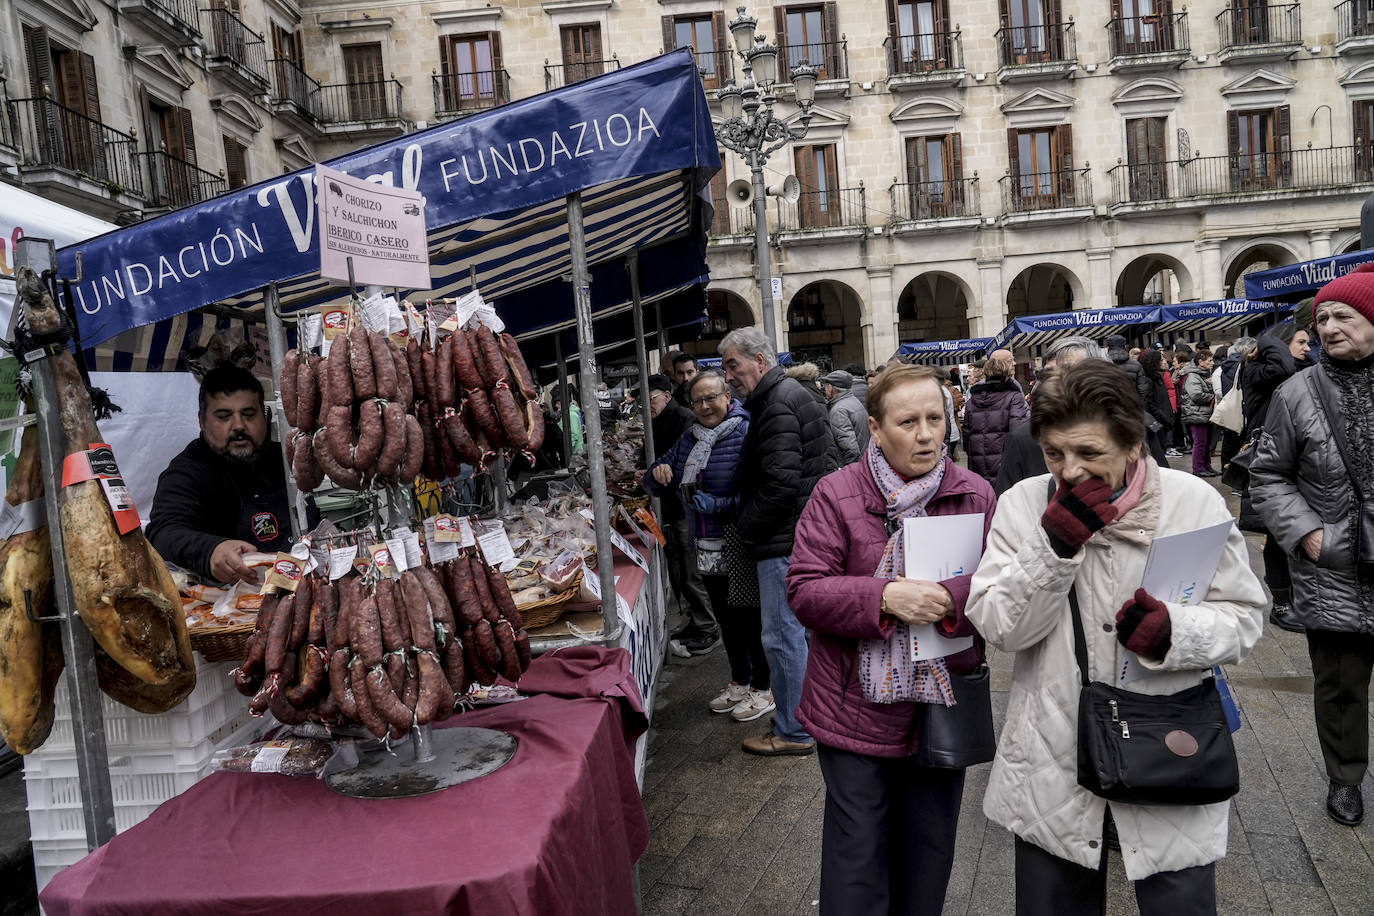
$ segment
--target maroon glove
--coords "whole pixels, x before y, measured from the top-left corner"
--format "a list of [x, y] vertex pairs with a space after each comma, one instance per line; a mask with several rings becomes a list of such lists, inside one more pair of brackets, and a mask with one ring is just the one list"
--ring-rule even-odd
[[1141, 588], [1136, 590], [1134, 598], [1126, 602], [1116, 615], [1118, 641], [1127, 649], [1144, 658], [1160, 661], [1167, 655], [1171, 645], [1171, 622], [1167, 607]]
[[1110, 485], [1096, 477], [1071, 488], [1062, 481], [1042, 516], [1041, 523], [1055, 552], [1063, 558], [1072, 557], [1094, 533], [1116, 519], [1117, 511], [1110, 503], [1112, 492]]

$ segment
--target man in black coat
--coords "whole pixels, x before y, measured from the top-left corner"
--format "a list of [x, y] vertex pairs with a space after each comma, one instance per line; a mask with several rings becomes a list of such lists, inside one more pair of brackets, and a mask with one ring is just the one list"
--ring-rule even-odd
[[[290, 511], [281, 444], [269, 440], [262, 383], [244, 369], [226, 365], [212, 370], [204, 376], [199, 395], [200, 436], [177, 455], [159, 477], [146, 534], [153, 546], [166, 559], [210, 581], [229, 583], [256, 579], [255, 573], [241, 560], [244, 553], [280, 551], [290, 547]], [[320, 517], [311, 500], [307, 502], [308, 523], [313, 527]]]
[[762, 755], [813, 754], [816, 743], [796, 718], [808, 656], [806, 632], [787, 602], [786, 581], [796, 523], [818, 479], [836, 468], [827, 448], [831, 438], [827, 414], [796, 380], [788, 378], [778, 365], [773, 343], [755, 327], [732, 330], [719, 345], [725, 376], [751, 417], [738, 472], [738, 489], [742, 500], [737, 524], [742, 537], [750, 543], [758, 574], [761, 600], [763, 648], [770, 668], [775, 704], [775, 726], [767, 735], [742, 742], [744, 751]]

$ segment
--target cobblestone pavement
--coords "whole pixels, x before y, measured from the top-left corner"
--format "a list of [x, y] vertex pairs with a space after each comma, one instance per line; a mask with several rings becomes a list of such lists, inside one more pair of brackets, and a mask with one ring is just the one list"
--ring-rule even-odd
[[[665, 667], [650, 737], [644, 797], [652, 833], [650, 848], [639, 864], [643, 911], [648, 916], [676, 914], [808, 914], [817, 912], [824, 786], [815, 757], [770, 759], [740, 753], [739, 740], [766, 730], [765, 720], [740, 725], [708, 711], [707, 703], [729, 680], [724, 651], [720, 650], [694, 659], [670, 658]], [[1243, 787], [1232, 806], [1229, 853], [1217, 868], [1219, 913], [1239, 915], [1374, 914], [1374, 818], [1355, 830], [1334, 824], [1324, 812], [1326, 781], [1312, 717], [1312, 676], [1304, 637], [1267, 625], [1264, 637], [1245, 662], [1227, 670], [1245, 725], [1235, 736]], [[958, 833], [956, 859], [944, 913], [954, 916], [1013, 913], [1013, 846], [1010, 834], [983, 817], [982, 801], [990, 764], [969, 770]], [[1138, 913], [1117, 854], [1110, 863], [1109, 914]], [[994, 707], [1000, 728], [1011, 676], [1011, 655], [992, 653]], [[1252, 565], [1261, 573], [1260, 539], [1250, 536]], [[1374, 803], [1374, 780], [1365, 778], [1365, 795]]]

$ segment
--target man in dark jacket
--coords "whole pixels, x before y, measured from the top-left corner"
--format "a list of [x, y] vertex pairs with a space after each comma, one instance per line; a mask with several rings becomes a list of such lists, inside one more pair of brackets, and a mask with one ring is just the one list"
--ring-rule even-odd
[[1142, 399], [1146, 404], [1150, 390], [1148, 380], [1144, 377], [1142, 369], [1138, 361], [1130, 358], [1127, 348], [1127, 339], [1121, 335], [1112, 335], [1106, 339], [1107, 357], [1127, 374]]
[[1010, 377], [1012, 366], [1000, 358], [990, 358], [983, 369], [987, 380], [973, 387], [965, 404], [964, 439], [969, 468], [991, 483], [996, 480], [1001, 463], [1004, 445], [1009, 433], [1029, 421], [1029, 408], [1022, 390]]
[[[695, 357], [686, 353], [678, 353], [673, 357], [672, 380], [676, 386], [672, 394], [674, 400], [684, 408], [690, 409], [690, 399], [688, 393], [688, 388], [691, 382], [697, 375], [699, 370]], [[668, 449], [664, 449], [660, 454], [665, 454]]]
[[774, 730], [764, 736], [743, 741], [744, 751], [762, 755], [802, 755], [814, 753], [815, 743], [796, 718], [808, 656], [806, 633], [787, 602], [786, 580], [796, 523], [818, 479], [835, 468], [826, 448], [830, 440], [828, 416], [798, 382], [788, 378], [777, 363], [774, 345], [756, 328], [732, 330], [719, 345], [725, 377], [752, 417], [738, 471], [741, 506], [737, 524], [742, 537], [750, 543], [758, 571], [762, 613], [762, 643], [770, 668], [776, 706]]
[[[290, 504], [281, 445], [269, 440], [262, 383], [244, 369], [228, 366], [210, 370], [203, 379], [199, 395], [200, 436], [177, 455], [159, 477], [146, 534], [161, 556], [211, 582], [251, 581], [257, 576], [241, 559], [246, 553], [286, 550], [291, 543]], [[307, 521], [312, 527], [320, 518], [312, 501], [307, 502]]]
[[[672, 632], [671, 638], [679, 641], [688, 652], [695, 655], [708, 653], [719, 644], [719, 629], [710, 609], [709, 598], [697, 568], [694, 545], [685, 512], [678, 495], [674, 492], [662, 497], [660, 504], [663, 520], [670, 584], [679, 602], [686, 601], [685, 623]], [[648, 398], [656, 456], [666, 454], [696, 421], [695, 416], [675, 400], [673, 383], [664, 375], [654, 374], [648, 380]], [[644, 472], [639, 470], [635, 475], [642, 480]]]

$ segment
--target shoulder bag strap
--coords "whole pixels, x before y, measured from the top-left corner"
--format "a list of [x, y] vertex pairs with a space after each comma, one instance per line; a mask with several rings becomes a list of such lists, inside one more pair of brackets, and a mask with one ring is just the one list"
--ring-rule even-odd
[[[1085, 631], [1083, 626], [1079, 604], [1076, 593], [1076, 586], [1071, 584], [1068, 595], [1074, 634], [1074, 646], [1076, 662], [1079, 669], [1081, 684], [1085, 687], [1089, 685], [1088, 666]], [[1052, 475], [1049, 481], [1049, 497], [1052, 501], [1057, 489], [1057, 484]]]
[[[1349, 452], [1343, 423], [1339, 423], [1340, 411], [1330, 400], [1330, 393], [1323, 382], [1326, 378], [1325, 369], [1319, 365], [1307, 373], [1306, 383], [1331, 430], [1333, 439], [1346, 469], [1357, 503], [1363, 503], [1365, 500], [1355, 473]], [[1317, 378], [1318, 373], [1322, 373], [1322, 379]]]

